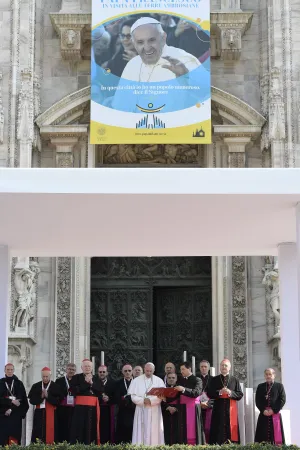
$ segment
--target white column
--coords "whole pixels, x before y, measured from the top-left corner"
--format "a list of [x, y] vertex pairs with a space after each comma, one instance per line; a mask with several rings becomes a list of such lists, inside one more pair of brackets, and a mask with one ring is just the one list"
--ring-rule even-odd
[[297, 389], [297, 377], [299, 373], [300, 366], [299, 353], [299, 317], [298, 294], [297, 267], [297, 249], [295, 243], [283, 243], [278, 246], [278, 260], [280, 293], [280, 320], [281, 342], [281, 353], [282, 381], [286, 391], [287, 401], [284, 409], [290, 410], [291, 416], [291, 443], [295, 445], [300, 445], [300, 429], [299, 424], [300, 416], [298, 396], [294, 394]]
[[0, 245], [0, 312], [0, 343], [1, 341], [0, 350], [0, 370], [2, 374], [4, 366], [7, 362], [8, 346], [9, 317], [9, 267], [10, 269], [9, 260], [9, 251], [7, 246]]

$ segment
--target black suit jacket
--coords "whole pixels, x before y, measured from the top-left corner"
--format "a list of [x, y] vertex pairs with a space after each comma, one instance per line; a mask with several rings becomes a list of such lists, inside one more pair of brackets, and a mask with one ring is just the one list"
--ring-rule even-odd
[[194, 375], [190, 375], [187, 379], [185, 378], [181, 379], [181, 384], [185, 389], [184, 393], [181, 394], [184, 395], [188, 397], [195, 398], [201, 395], [202, 391], [202, 380]]

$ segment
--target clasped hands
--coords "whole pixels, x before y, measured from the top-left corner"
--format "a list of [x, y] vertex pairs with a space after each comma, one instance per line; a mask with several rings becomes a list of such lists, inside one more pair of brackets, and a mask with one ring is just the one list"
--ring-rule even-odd
[[[12, 405], [16, 406], [17, 407], [21, 406], [20, 405], [20, 400], [14, 399], [16, 400], [13, 400], [11, 401]], [[7, 417], [11, 415], [12, 411], [13, 410], [9, 409], [5, 412], [5, 416], [7, 416]]]
[[144, 406], [149, 407], [150, 406], [151, 408], [151, 402], [149, 398], [145, 398], [144, 401]]
[[102, 398], [105, 403], [109, 401], [109, 397], [104, 393], [102, 394]]
[[43, 399], [48, 398], [48, 391], [46, 389], [42, 389], [42, 397]]
[[230, 390], [226, 387], [222, 388], [220, 391], [220, 395], [228, 394], [226, 395], [230, 396], [231, 394], [231, 390]]
[[87, 374], [89, 375], [85, 375], [85, 381], [91, 385], [93, 384], [93, 375], [91, 374]]
[[271, 409], [266, 409], [268, 410], [264, 410], [263, 415], [268, 416], [272, 416], [274, 413], [275, 412]]

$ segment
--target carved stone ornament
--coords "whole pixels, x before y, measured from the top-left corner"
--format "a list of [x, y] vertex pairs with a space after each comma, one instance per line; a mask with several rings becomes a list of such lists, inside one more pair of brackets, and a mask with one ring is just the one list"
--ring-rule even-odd
[[99, 148], [102, 151], [104, 164], [180, 164], [197, 164], [201, 165], [202, 159], [202, 145], [184, 145], [186, 144], [176, 145], [172, 144], [160, 145], [155, 144], [153, 145], [128, 145], [103, 145]]
[[247, 291], [246, 258], [242, 256], [234, 256], [232, 259], [232, 311], [233, 333], [233, 358], [234, 374], [239, 380], [247, 385], [247, 373], [248, 369], [247, 354], [247, 299], [246, 295]]
[[285, 132], [285, 115], [284, 102], [282, 90], [281, 75], [280, 69], [276, 67], [271, 70], [270, 75], [270, 85], [269, 108], [269, 135], [271, 141], [276, 140], [284, 140], [286, 135]]
[[272, 339], [280, 336], [280, 311], [279, 288], [279, 276], [278, 269], [276, 261], [275, 264], [266, 264], [264, 270], [264, 276], [262, 282], [266, 289], [266, 305], [267, 327], [267, 338], [269, 342]]
[[36, 291], [37, 275], [41, 272], [37, 264], [31, 261], [31, 264], [27, 266], [22, 264], [18, 264], [15, 266], [14, 281], [14, 285], [17, 295], [16, 304], [14, 310], [12, 327], [14, 332], [24, 334], [30, 336], [34, 336], [34, 331], [32, 328], [31, 323], [34, 319], [35, 315], [36, 295]]
[[84, 57], [83, 50], [83, 45], [85, 40], [89, 40], [91, 18], [91, 14], [80, 14], [68, 13], [63, 10], [59, 13], [50, 14], [51, 21], [53, 26], [61, 40], [61, 54], [63, 59], [76, 61], [81, 59]]
[[212, 57], [219, 58], [226, 60], [237, 60], [240, 58], [242, 50], [242, 37], [251, 25], [253, 14], [252, 12], [244, 12], [240, 10], [233, 10], [229, 8], [229, 9], [212, 12], [211, 16], [212, 34], [218, 42], [211, 47], [216, 51], [212, 55]]
[[67, 257], [59, 257], [56, 261], [56, 274], [57, 278], [56, 283], [56, 376], [62, 376], [65, 372], [65, 368], [70, 359], [70, 341], [71, 301], [72, 267], [72, 259]]

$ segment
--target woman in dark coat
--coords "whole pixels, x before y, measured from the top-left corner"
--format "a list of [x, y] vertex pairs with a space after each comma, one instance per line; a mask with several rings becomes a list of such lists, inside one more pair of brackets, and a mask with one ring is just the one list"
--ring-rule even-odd
[[280, 445], [285, 443], [283, 426], [280, 411], [285, 404], [286, 400], [285, 390], [282, 384], [278, 382], [275, 382], [275, 371], [270, 368], [265, 370], [264, 374], [266, 382], [258, 385], [256, 393], [256, 405], [260, 412], [257, 423], [255, 438], [255, 442], [266, 442], [277, 445]]

